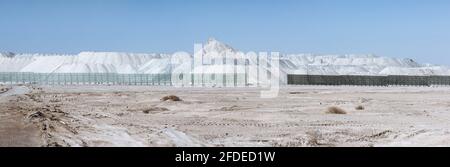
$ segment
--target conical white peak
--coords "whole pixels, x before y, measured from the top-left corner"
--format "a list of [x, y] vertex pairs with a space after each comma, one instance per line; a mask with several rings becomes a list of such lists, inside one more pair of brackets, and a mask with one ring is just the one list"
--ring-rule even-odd
[[207, 42], [203, 47], [203, 48], [206, 53], [211, 52], [215, 52], [220, 53], [228, 51], [233, 52], [235, 52], [235, 49], [219, 41], [214, 38], [209, 38]]

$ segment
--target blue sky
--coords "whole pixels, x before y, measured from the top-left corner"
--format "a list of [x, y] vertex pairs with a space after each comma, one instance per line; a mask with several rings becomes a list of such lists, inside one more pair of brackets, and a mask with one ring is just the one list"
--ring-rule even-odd
[[181, 50], [192, 52], [194, 43], [204, 42], [210, 37], [214, 37], [243, 51], [278, 51], [284, 53], [327, 53], [334, 54], [357, 53], [371, 53], [383, 56], [412, 58], [424, 63], [429, 63], [450, 65], [450, 1], [426, 0], [274, 0], [153, 0], [63, 0], [0, 0], [0, 51], [9, 51], [21, 53], [39, 52], [44, 53], [77, 53], [81, 51], [159, 52], [170, 53]]

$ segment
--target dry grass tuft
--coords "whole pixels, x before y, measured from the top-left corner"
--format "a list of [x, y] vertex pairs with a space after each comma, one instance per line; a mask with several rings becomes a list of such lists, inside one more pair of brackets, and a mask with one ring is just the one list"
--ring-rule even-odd
[[308, 92], [289, 92], [289, 94], [306, 94]]
[[164, 107], [152, 107], [150, 108], [144, 109], [142, 112], [146, 114], [150, 113], [151, 112], [157, 112], [168, 111], [170, 110]]
[[47, 116], [43, 113], [39, 111], [33, 113], [29, 115], [28, 114], [28, 118], [32, 119], [37, 118], [43, 118]]
[[0, 93], [3, 93], [8, 91], [10, 89], [8, 88], [1, 88], [1, 85], [0, 87]]
[[169, 95], [167, 96], [163, 96], [165, 97], [161, 98], [161, 101], [183, 101], [177, 96], [173, 95]]
[[347, 112], [345, 110], [335, 106], [331, 106], [333, 107], [329, 107], [328, 106], [327, 111], [326, 113], [331, 114], [347, 114]]
[[218, 110], [223, 111], [232, 111], [239, 110], [239, 107], [236, 105], [234, 105], [230, 107], [223, 107], [220, 109]]
[[364, 106], [360, 105], [359, 105], [354, 108], [357, 110], [364, 110], [365, 109]]

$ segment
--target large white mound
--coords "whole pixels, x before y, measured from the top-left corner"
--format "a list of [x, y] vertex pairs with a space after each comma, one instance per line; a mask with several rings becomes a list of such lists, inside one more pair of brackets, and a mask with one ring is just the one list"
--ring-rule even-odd
[[[170, 64], [170, 57], [174, 55], [158, 54], [126, 53], [108, 52], [82, 52], [76, 55], [53, 55], [31, 54], [16, 54], [8, 52], [9, 53], [0, 53], [0, 72], [25, 72], [48, 73], [110, 73], [133, 74], [140, 73], [147, 74], [168, 73], [176, 71], [182, 71], [179, 69], [189, 64], [187, 61], [179, 64]], [[443, 66], [436, 66], [420, 64], [411, 59], [403, 59], [384, 57], [380, 57], [373, 55], [325, 55], [303, 54], [288, 54], [280, 56], [280, 65], [281, 75], [288, 74], [332, 75], [450, 75], [450, 68]], [[222, 54], [226, 52], [237, 54], [237, 50], [212, 38], [207, 41], [202, 51], [204, 56], [213, 53]], [[222, 66], [212, 65], [206, 69], [210, 72], [213, 71], [231, 71], [232, 66], [226, 66], [225, 70]], [[194, 66], [194, 72], [199, 72]], [[229, 61], [225, 57], [224, 61]]]

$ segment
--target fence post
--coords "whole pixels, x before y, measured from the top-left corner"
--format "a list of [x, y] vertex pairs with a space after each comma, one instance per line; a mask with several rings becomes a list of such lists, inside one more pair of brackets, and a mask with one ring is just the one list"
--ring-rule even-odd
[[161, 85], [160, 80], [160, 74], [158, 72], [157, 77], [158, 85]]

